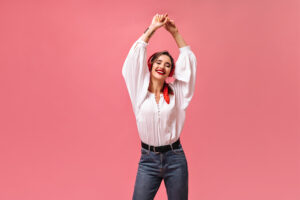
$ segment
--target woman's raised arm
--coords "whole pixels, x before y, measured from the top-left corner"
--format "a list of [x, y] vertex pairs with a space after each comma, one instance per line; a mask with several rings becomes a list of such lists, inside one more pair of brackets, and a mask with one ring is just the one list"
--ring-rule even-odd
[[140, 38], [134, 42], [134, 43], [131, 47], [123, 65], [122, 74], [126, 83], [133, 108], [135, 114], [138, 110], [143, 100], [147, 93], [150, 79], [150, 73], [147, 66], [147, 62], [146, 51], [148, 44], [150, 38], [154, 31], [162, 26], [166, 23], [166, 15], [155, 15], [150, 26]]
[[173, 77], [175, 78], [174, 82], [170, 84], [174, 87], [176, 95], [177, 101], [181, 108], [185, 110], [188, 106], [192, 98], [194, 92], [196, 76], [196, 68], [197, 62], [196, 57], [191, 49], [190, 45], [187, 45], [183, 38], [179, 33], [177, 28], [175, 25], [174, 21], [168, 18], [167, 22], [164, 26], [171, 34], [175, 40], [179, 49], [180, 53], [175, 66], [175, 72]]
[[178, 29], [175, 24], [174, 20], [170, 20], [167, 16], [167, 21], [164, 25], [165, 29], [172, 35], [176, 42], [179, 49], [180, 48], [186, 46], [187, 46], [187, 45], [183, 38], [178, 31]]

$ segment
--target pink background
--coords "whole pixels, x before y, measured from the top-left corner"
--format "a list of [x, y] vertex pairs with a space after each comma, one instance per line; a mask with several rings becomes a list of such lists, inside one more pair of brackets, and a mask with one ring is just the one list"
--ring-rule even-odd
[[[189, 168], [189, 196], [191, 200], [300, 200], [300, 194], [300, 48], [300, 2], [296, 0], [233, 0], [137, 1], [15, 1], [1, 0], [0, 6], [0, 200], [62, 200], [131, 199], [140, 155], [140, 141], [128, 93], [121, 72], [122, 65], [133, 42], [143, 33], [155, 14], [168, 12], [170, 17], [174, 19], [182, 35], [197, 56], [198, 64], [195, 95], [187, 111], [187, 117], [181, 137]], [[148, 56], [156, 51], [166, 49], [177, 59], [179, 51], [174, 40], [164, 29], [159, 29], [151, 39], [148, 48]], [[167, 199], [163, 181], [155, 199]]]

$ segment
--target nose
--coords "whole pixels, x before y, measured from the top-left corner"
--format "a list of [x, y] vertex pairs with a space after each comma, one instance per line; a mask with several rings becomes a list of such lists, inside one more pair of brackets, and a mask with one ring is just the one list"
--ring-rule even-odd
[[163, 64], [159, 64], [159, 67], [163, 69], [165, 68], [165, 65]]

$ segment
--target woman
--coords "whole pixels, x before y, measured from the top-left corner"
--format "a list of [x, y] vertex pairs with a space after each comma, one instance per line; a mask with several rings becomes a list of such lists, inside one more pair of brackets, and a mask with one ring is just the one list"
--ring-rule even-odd
[[[126, 83], [134, 112], [141, 141], [141, 157], [139, 163], [133, 195], [133, 200], [144, 200], [153, 199], [158, 190], [162, 180], [164, 180], [169, 200], [183, 200], [188, 199], [188, 167], [184, 151], [180, 142], [179, 138], [185, 119], [185, 111], [189, 104], [194, 92], [196, 73], [196, 58], [191, 49], [185, 42], [179, 33], [174, 21], [168, 18], [168, 14], [161, 15], [157, 14], [153, 17], [152, 22], [139, 39], [132, 46], [122, 68], [122, 74]], [[146, 57], [146, 49], [149, 40], [155, 31], [162, 26], [172, 35], [176, 42], [180, 52], [176, 65], [171, 55], [166, 51], [158, 52], [152, 55], [147, 62]], [[166, 84], [166, 78], [174, 75], [174, 81]]]

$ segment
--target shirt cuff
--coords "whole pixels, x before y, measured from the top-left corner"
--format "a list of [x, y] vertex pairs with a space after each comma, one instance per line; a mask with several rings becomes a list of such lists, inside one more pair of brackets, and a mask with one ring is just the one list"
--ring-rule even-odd
[[140, 43], [145, 47], [149, 44], [147, 43], [141, 39], [139, 39], [136, 41]]
[[188, 45], [189, 46], [185, 46], [180, 48], [179, 49], [181, 53], [187, 51], [191, 50], [191, 47]]

